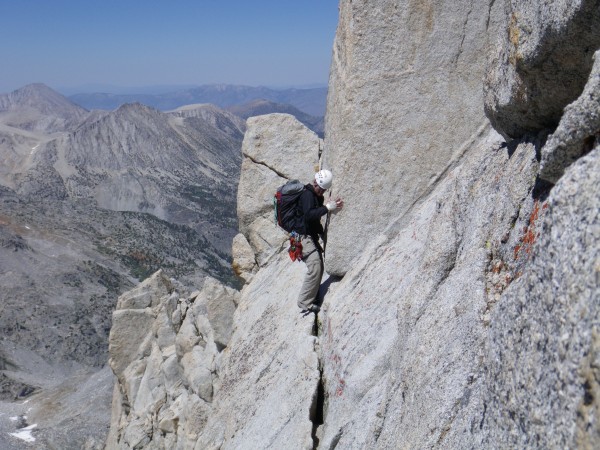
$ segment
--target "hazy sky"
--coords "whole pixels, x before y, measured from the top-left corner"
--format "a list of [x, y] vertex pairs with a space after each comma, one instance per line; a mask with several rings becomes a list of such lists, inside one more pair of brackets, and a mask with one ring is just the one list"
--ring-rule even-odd
[[303, 85], [327, 82], [333, 42], [338, 16], [338, 0], [36, 0], [0, 0], [0, 93], [6, 93], [33, 82], [42, 82], [56, 89], [77, 87], [92, 84], [138, 87], [156, 85], [194, 85], [217, 83], [276, 86]]

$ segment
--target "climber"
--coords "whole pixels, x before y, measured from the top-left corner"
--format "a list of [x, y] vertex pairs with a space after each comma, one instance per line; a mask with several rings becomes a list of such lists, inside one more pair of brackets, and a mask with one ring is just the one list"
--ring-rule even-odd
[[308, 270], [299, 294], [297, 303], [303, 313], [307, 314], [311, 312], [317, 314], [321, 308], [316, 302], [319, 288], [324, 270], [323, 255], [323, 248], [319, 242], [319, 237], [325, 242], [326, 237], [321, 222], [321, 217], [329, 213], [337, 212], [343, 208], [344, 204], [342, 199], [331, 200], [325, 203], [324, 198], [325, 191], [331, 187], [333, 178], [331, 171], [327, 170], [321, 170], [316, 173], [312, 183], [306, 185], [299, 199], [299, 207], [304, 218], [293, 230], [301, 236], [302, 242], [302, 259], [306, 265]]

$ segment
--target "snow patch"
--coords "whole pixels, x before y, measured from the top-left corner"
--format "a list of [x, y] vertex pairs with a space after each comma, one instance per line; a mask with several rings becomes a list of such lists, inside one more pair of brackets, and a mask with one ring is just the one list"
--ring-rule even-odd
[[17, 432], [8, 434], [12, 436], [25, 441], [28, 442], [35, 442], [35, 438], [32, 436], [31, 431], [38, 426], [36, 425], [38, 424], [34, 424], [20, 430]]

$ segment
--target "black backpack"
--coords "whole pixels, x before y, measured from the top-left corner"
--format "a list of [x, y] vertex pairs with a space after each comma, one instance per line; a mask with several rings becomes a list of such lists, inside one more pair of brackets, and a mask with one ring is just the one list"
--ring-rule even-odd
[[291, 232], [295, 229], [302, 228], [303, 224], [303, 214], [299, 200], [301, 195], [305, 188], [304, 184], [297, 180], [291, 180], [278, 188], [273, 198], [275, 219], [276, 224], [288, 232]]

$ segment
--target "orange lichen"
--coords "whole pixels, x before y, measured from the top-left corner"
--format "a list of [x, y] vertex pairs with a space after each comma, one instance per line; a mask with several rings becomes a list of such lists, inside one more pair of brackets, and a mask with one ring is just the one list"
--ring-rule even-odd
[[523, 234], [520, 239], [520, 244], [517, 244], [514, 249], [514, 259], [516, 260], [521, 256], [523, 251], [528, 258], [533, 250], [533, 247], [540, 233], [537, 229], [537, 223], [540, 216], [540, 212], [545, 210], [549, 206], [545, 202], [540, 208], [540, 201], [536, 200], [532, 211], [530, 215], [528, 225], [524, 227]]
[[504, 267], [505, 266], [503, 261], [499, 260], [492, 265], [492, 272], [496, 274], [500, 273]]

